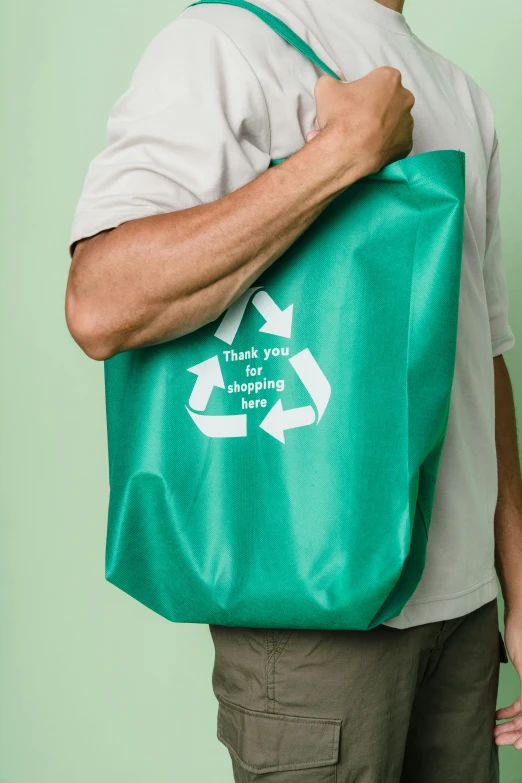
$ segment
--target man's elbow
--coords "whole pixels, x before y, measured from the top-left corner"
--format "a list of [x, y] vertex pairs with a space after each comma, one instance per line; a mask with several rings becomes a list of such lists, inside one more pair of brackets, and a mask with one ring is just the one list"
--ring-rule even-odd
[[110, 358], [121, 349], [117, 344], [119, 336], [114, 330], [115, 314], [108, 311], [106, 299], [102, 306], [100, 295], [100, 284], [92, 285], [92, 275], [88, 272], [98, 263], [106, 241], [107, 232], [102, 232], [92, 237], [81, 240], [75, 244], [66, 294], [65, 309], [66, 322], [71, 336], [88, 357], [98, 361], [102, 361]]
[[78, 300], [72, 293], [68, 293], [66, 299], [66, 305], [65, 309], [67, 326], [72, 337], [85, 354], [90, 358], [97, 361], [104, 361], [115, 355], [118, 351], [115, 336], [109, 328], [103, 315], [96, 307]]

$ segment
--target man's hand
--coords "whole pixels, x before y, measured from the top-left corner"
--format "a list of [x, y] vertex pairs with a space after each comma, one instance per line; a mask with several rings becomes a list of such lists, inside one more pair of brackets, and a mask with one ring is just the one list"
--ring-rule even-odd
[[365, 174], [373, 173], [388, 164], [406, 156], [411, 152], [413, 144], [412, 137], [414, 123], [411, 112], [415, 102], [413, 94], [402, 85], [401, 73], [392, 67], [380, 67], [359, 80], [348, 83], [341, 82], [328, 75], [321, 76], [316, 85], [315, 94], [317, 111], [316, 128], [308, 133], [306, 141], [310, 141], [323, 131], [333, 134], [340, 149], [353, 156], [353, 149], [357, 149], [363, 162]]
[[[495, 731], [496, 744], [500, 746], [513, 745], [517, 749], [522, 751], [522, 696], [519, 696], [512, 705], [499, 709], [496, 714], [497, 720], [507, 721], [496, 726]], [[517, 671], [522, 683], [522, 611], [513, 613], [508, 611], [505, 617], [505, 642], [509, 656]]]

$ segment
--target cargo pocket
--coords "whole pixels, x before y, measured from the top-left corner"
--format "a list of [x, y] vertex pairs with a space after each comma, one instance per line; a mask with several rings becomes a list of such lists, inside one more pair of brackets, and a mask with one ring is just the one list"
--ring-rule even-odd
[[283, 783], [287, 780], [297, 783], [334, 783], [336, 779], [336, 766], [338, 761], [341, 720], [287, 715], [250, 710], [220, 699], [218, 717], [218, 738], [228, 749], [232, 757], [236, 780], [240, 783], [251, 783], [258, 780], [264, 783]]

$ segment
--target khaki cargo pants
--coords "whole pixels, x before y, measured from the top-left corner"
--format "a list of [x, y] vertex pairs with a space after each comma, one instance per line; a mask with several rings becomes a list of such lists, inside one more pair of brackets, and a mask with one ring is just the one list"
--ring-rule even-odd
[[500, 661], [505, 652], [498, 628], [497, 604], [495, 600], [461, 618], [399, 630], [384, 626], [366, 632], [257, 629], [210, 626], [216, 653], [212, 684], [219, 702], [218, 737], [229, 749], [236, 783], [498, 783], [498, 753], [492, 738]]

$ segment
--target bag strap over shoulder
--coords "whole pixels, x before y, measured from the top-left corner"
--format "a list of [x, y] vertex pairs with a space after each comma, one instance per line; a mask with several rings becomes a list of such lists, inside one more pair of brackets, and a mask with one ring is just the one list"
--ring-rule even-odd
[[198, 2], [192, 3], [189, 7], [204, 4], [224, 4], [231, 5], [245, 9], [253, 13], [283, 38], [286, 42], [299, 51], [319, 68], [339, 81], [340, 79], [339, 75], [332, 70], [324, 61], [319, 58], [310, 46], [287, 25], [277, 17], [265, 10], [246, 0], [198, 0]]

